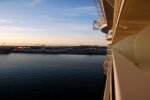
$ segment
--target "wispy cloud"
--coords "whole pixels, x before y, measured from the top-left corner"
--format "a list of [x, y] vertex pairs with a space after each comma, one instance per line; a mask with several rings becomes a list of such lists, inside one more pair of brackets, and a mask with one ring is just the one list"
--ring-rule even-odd
[[28, 31], [37, 31], [35, 32], [40, 31], [52, 31], [49, 29], [44, 29], [40, 28], [42, 29], [38, 28], [31, 28], [27, 27], [13, 26], [0, 26], [0, 30], [13, 31], [25, 31], [23, 32]]
[[40, 4], [42, 1], [43, 0], [31, 0], [31, 3], [28, 5], [32, 6]]
[[69, 9], [65, 9], [63, 13], [68, 16], [76, 16], [89, 15], [95, 15], [95, 10], [96, 12], [95, 7], [91, 6], [87, 6], [85, 7], [80, 7]]
[[53, 21], [55, 19], [47, 15], [40, 15], [39, 17], [47, 21]]
[[9, 24], [13, 23], [13, 21], [4, 19], [0, 19], [0, 24]]

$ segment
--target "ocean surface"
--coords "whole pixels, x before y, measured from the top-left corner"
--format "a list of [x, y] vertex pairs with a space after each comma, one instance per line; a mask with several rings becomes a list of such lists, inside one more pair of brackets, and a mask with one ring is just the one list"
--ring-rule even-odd
[[11, 54], [6, 55], [4, 54], [0, 54], [0, 100], [102, 100], [104, 87], [105, 77], [104, 73], [103, 72], [103, 65], [102, 67], [105, 57], [105, 56], [96, 55], [92, 56], [84, 55], [55, 55], [33, 54], [18, 54], [13, 53]]

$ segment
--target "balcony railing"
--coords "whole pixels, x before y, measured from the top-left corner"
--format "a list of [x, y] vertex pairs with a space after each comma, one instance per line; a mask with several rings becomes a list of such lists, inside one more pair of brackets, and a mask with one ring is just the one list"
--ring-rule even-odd
[[100, 29], [101, 29], [107, 26], [107, 23], [103, 15], [102, 17], [101, 15], [100, 19], [99, 19], [97, 24], [98, 24], [99, 27], [100, 25]]
[[107, 33], [108, 33], [107, 21], [106, 20], [104, 16], [102, 15], [97, 21], [97, 25], [98, 25], [102, 32]]
[[110, 68], [108, 67], [112, 66], [112, 58], [111, 53], [110, 53], [106, 55], [106, 59], [104, 63], [104, 72], [107, 76], [108, 71]]
[[99, 18], [99, 19], [94, 21], [93, 26], [93, 30], [98, 30], [99, 28], [102, 32], [107, 33], [108, 33], [107, 24], [107, 22], [103, 15]]
[[[106, 76], [106, 82], [105, 87], [104, 96], [103, 100], [112, 100], [113, 96], [112, 89], [113, 89], [112, 78], [113, 80], [112, 73], [112, 67], [113, 61], [112, 63], [113, 59], [112, 61], [112, 55], [111, 54], [113, 53], [109, 53], [106, 55], [106, 59], [104, 63], [104, 72]], [[109, 51], [110, 52], [111, 52], [110, 48]]]

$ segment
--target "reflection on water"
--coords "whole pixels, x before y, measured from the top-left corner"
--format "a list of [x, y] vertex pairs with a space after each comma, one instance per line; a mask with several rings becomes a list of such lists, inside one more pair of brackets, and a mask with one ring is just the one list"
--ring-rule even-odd
[[102, 65], [104, 60], [104, 56], [98, 56], [76, 55], [51, 55], [29, 54], [11, 54], [9, 55], [0, 55], [0, 96], [1, 100], [38, 100], [36, 99], [45, 100], [101, 100], [104, 86], [104, 77]]

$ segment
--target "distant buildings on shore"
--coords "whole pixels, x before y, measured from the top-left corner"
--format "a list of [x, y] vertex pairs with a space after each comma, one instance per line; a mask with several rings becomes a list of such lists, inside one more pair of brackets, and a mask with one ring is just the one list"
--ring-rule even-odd
[[1, 55], [3, 53], [27, 53], [42, 54], [78, 54], [93, 55], [105, 55], [106, 53], [106, 47], [104, 46], [0, 46], [0, 51]]

